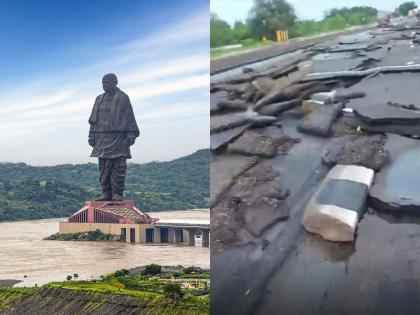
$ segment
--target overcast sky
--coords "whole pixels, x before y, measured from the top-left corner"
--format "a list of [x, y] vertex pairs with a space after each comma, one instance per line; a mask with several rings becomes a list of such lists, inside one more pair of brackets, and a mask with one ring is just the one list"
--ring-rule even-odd
[[164, 161], [184, 156], [200, 149], [209, 147], [209, 0], [193, 0], [173, 1], [169, 0], [149, 1], [77, 0], [67, 1], [45, 0], [40, 1], [24, 0], [14, 1], [0, 0], [0, 66], [2, 77], [0, 81], [0, 162], [25, 162], [33, 165], [96, 162], [96, 158], [90, 158], [91, 149], [88, 145], [88, 119], [96, 96], [103, 93], [101, 81], [103, 75], [110, 72], [116, 73], [119, 79], [119, 87], [129, 95], [141, 133], [140, 137], [132, 148], [133, 162]]
[[[299, 19], [321, 19], [326, 11], [334, 7], [338, 8], [346, 6], [348, 7], [357, 6], [371, 6], [376, 8], [379, 10], [393, 11], [398, 5], [406, 0], [349, 0], [345, 1], [341, 0], [320, 0], [316, 1], [306, 0], [289, 0], [288, 2], [293, 5]], [[245, 20], [248, 14], [249, 9], [253, 6], [254, 0], [211, 0], [210, 4], [211, 12], [215, 13], [220, 17], [232, 25], [237, 20]]]

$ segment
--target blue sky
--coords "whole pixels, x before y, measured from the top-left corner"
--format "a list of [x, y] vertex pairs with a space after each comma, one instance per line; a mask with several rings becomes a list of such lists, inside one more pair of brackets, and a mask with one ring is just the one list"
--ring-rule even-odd
[[[304, 19], [321, 19], [326, 11], [332, 8], [359, 6], [371, 6], [377, 8], [378, 10], [393, 11], [397, 6], [406, 1], [402, 0], [324, 0], [315, 1], [301, 0], [288, 0], [294, 7], [299, 18]], [[245, 20], [248, 15], [248, 11], [252, 6], [255, 0], [211, 0], [211, 12], [215, 13], [220, 17], [232, 25], [233, 25], [236, 20]]]
[[95, 97], [102, 93], [101, 80], [104, 73], [115, 72], [119, 79], [119, 87], [129, 95], [141, 132], [140, 137], [132, 148], [133, 162], [163, 161], [186, 155], [209, 146], [209, 2], [200, 0], [185, 0], [181, 1], [97, 0], [83, 1], [79, 0], [59, 1], [0, 0], [0, 67], [2, 75], [0, 105], [0, 161], [23, 162], [34, 165], [48, 165], [72, 163], [97, 162], [89, 157], [91, 148], [87, 145], [88, 119]]

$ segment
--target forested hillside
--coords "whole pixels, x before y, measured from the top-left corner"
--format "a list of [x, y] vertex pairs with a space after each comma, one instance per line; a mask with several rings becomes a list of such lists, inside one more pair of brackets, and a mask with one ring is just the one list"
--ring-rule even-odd
[[[98, 180], [99, 173], [97, 164], [62, 165], [43, 167], [36, 167], [21, 163], [0, 163], [0, 221], [45, 218], [67, 216], [79, 209], [85, 200], [99, 197], [101, 192]], [[209, 170], [210, 154], [209, 150], [200, 150], [191, 155], [168, 162], [153, 162], [145, 164], [129, 164], [127, 174], [125, 198], [134, 200], [136, 205], [143, 210], [150, 211], [178, 210], [196, 208], [209, 208]]]

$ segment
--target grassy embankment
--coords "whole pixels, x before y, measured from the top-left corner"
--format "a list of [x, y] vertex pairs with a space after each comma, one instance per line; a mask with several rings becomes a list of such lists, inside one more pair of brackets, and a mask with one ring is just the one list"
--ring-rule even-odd
[[182, 289], [172, 280], [181, 279], [186, 282], [194, 283], [195, 279], [210, 279], [209, 274], [203, 273], [199, 274], [189, 273], [188, 268], [183, 271], [163, 275], [137, 274], [129, 274], [127, 270], [120, 270], [99, 280], [85, 281], [74, 281], [54, 282], [41, 287], [27, 288], [6, 288], [0, 289], [0, 313], [8, 311], [13, 306], [26, 308], [36, 301], [48, 309], [56, 311], [57, 305], [69, 305], [69, 309], [83, 315], [95, 311], [99, 312], [117, 306], [121, 307], [147, 314], [209, 314], [209, 290], [203, 282], [195, 289]]
[[[357, 27], [368, 26], [373, 26], [377, 23], [376, 19], [371, 19], [368, 24], [358, 25], [353, 25], [338, 23], [326, 23], [322, 21], [309, 21], [299, 22], [294, 29], [291, 38], [307, 38], [319, 36], [326, 35], [330, 33], [338, 32]], [[238, 47], [229, 49], [217, 49], [212, 48], [210, 53], [211, 59], [226, 56], [233, 55], [250, 51], [255, 49], [279, 44], [278, 42], [272, 41], [268, 41], [264, 43], [262, 41], [254, 39], [248, 39], [241, 41], [242, 47]]]

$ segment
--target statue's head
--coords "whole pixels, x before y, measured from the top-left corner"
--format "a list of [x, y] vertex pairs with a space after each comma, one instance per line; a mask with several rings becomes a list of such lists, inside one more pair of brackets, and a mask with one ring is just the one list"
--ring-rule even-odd
[[110, 73], [103, 76], [102, 83], [104, 91], [109, 92], [111, 92], [115, 90], [118, 83], [117, 77], [115, 74], [111, 73]]

